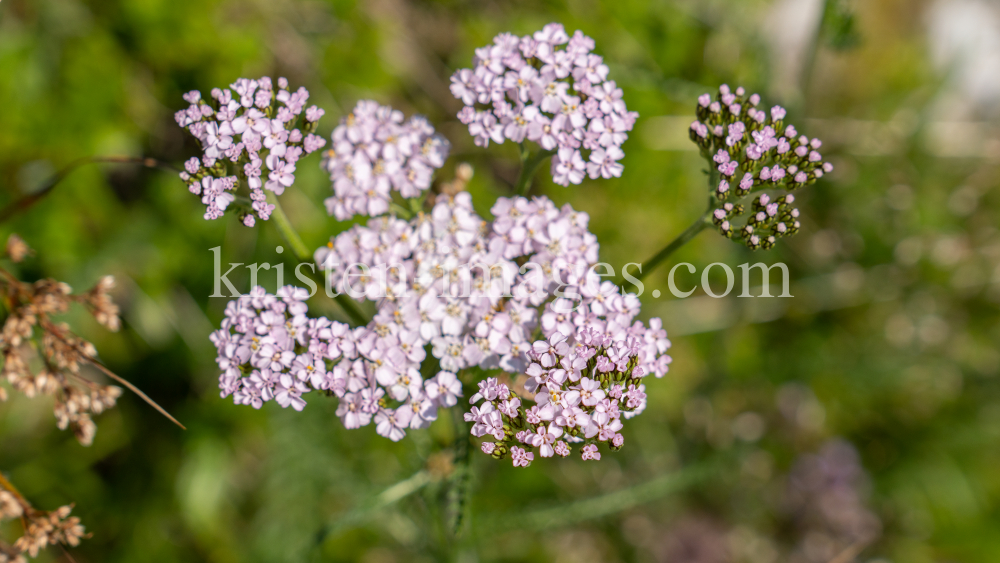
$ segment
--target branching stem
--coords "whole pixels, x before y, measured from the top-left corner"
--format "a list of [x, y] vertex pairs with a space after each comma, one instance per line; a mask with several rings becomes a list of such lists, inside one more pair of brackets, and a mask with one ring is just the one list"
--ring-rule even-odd
[[273, 192], [267, 192], [267, 201], [275, 206], [272, 213], [272, 217], [279, 232], [295, 254], [299, 262], [309, 261], [311, 257], [308, 249], [297, 232], [291, 224], [280, 203]]
[[656, 268], [660, 265], [671, 255], [695, 237], [703, 230], [711, 226], [710, 216], [710, 212], [707, 212], [701, 216], [683, 232], [652, 257], [642, 264], [642, 270], [635, 276], [637, 280], [641, 280], [647, 276]]
[[97, 359], [91, 357], [82, 349], [64, 335], [59, 327], [46, 320], [41, 321], [42, 328], [66, 345], [74, 349], [80, 356], [83, 359], [110, 378], [126, 387], [141, 398], [161, 414], [181, 428], [186, 430], [186, 427], [171, 415], [162, 407], [131, 383], [113, 372]]
[[554, 150], [540, 150], [533, 154], [522, 145], [521, 157], [522, 163], [521, 170], [514, 189], [515, 194], [521, 196], [527, 196], [530, 189], [532, 180], [539, 166], [548, 158], [555, 154]]
[[0, 474], [0, 489], [6, 490], [13, 495], [22, 508], [25, 513], [33, 509], [31, 505], [12, 483], [5, 478], [1, 472]]
[[[279, 232], [290, 247], [299, 263], [311, 263], [312, 259], [308, 249], [297, 232], [291, 224], [276, 196], [272, 193], [267, 193], [268, 202], [275, 206], [272, 217]], [[340, 293], [334, 299], [349, 318], [358, 325], [365, 325], [369, 322], [364, 314], [347, 295]]]

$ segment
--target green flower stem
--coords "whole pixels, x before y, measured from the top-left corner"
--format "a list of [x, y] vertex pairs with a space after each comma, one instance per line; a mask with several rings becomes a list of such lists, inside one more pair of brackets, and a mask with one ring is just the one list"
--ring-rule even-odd
[[412, 212], [399, 204], [391, 201], [390, 205], [390, 209], [403, 219], [408, 221], [412, 218], [413, 214]]
[[449, 519], [448, 528], [453, 539], [459, 536], [468, 518], [470, 508], [469, 504], [471, 491], [470, 442], [470, 429], [467, 422], [463, 419], [462, 409], [453, 408], [453, 420], [456, 434], [454, 445], [455, 452], [454, 465], [454, 470], [450, 478], [450, 486], [447, 496], [447, 510], [446, 514]]
[[341, 293], [334, 298], [337, 303], [351, 319], [355, 323], [359, 326], [368, 324], [369, 320], [348, 295]]
[[427, 191], [422, 196], [418, 198], [412, 198], [408, 199], [409, 204], [411, 209], [411, 217], [419, 214], [423, 209], [427, 196]]
[[273, 211], [272, 216], [279, 232], [293, 251], [297, 259], [301, 262], [309, 261], [311, 258], [310, 252], [290, 222], [275, 194], [269, 191], [266, 193], [267, 201], [275, 206]]
[[522, 167], [514, 189], [516, 195], [523, 196], [527, 196], [530, 189], [532, 179], [541, 163], [556, 153], [554, 150], [540, 150], [532, 155], [522, 144], [521, 158], [522, 162]]
[[642, 270], [635, 276], [637, 280], [641, 280], [661, 264], [672, 254], [679, 249], [696, 236], [703, 230], [711, 226], [710, 211], [706, 211], [703, 215], [698, 218], [693, 224], [651, 258], [642, 264]]
[[[703, 230], [712, 226], [711, 217], [712, 212], [717, 202], [713, 194], [709, 195], [708, 207], [704, 214], [697, 219], [694, 223], [651, 258], [641, 264], [641, 271], [634, 277], [640, 281], [666, 260], [671, 255], [695, 237]], [[718, 184], [720, 174], [713, 164], [711, 156], [703, 151], [703, 157], [709, 161], [709, 168], [707, 172], [708, 189], [711, 194]], [[617, 285], [624, 285], [624, 280]]]
[[[312, 263], [312, 258], [310, 252], [288, 219], [276, 196], [272, 192], [267, 192], [267, 201], [275, 206], [272, 214], [272, 218], [279, 232], [287, 243], [292, 249], [299, 263]], [[364, 314], [346, 294], [338, 294], [334, 299], [349, 318], [358, 325], [366, 325], [369, 321]]]

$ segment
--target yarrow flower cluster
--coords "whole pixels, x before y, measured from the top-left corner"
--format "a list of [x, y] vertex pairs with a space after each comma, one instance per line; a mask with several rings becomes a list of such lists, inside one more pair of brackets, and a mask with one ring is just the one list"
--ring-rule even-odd
[[[620, 449], [622, 421], [645, 407], [644, 376], [662, 377], [669, 368], [669, 342], [658, 318], [646, 326], [637, 320], [640, 302], [594, 272], [599, 246], [588, 228], [589, 216], [543, 198], [500, 198], [492, 208], [492, 223], [475, 214], [469, 194], [461, 190], [472, 174], [461, 167], [454, 183], [441, 186], [429, 212], [422, 212], [420, 198], [449, 154], [450, 146], [422, 116], [410, 117], [372, 101], [362, 101], [336, 126], [321, 166], [330, 174], [334, 195], [326, 200], [327, 211], [341, 221], [365, 214], [372, 218], [341, 233], [313, 254], [329, 286], [356, 299], [377, 301], [377, 314], [366, 326], [354, 328], [325, 318], [307, 316], [307, 291], [288, 286], [271, 295], [259, 287], [229, 304], [223, 324], [211, 337], [218, 350], [221, 395], [258, 409], [269, 400], [301, 411], [311, 390], [339, 397], [338, 415], [348, 429], [375, 423], [379, 434], [398, 441], [409, 428], [423, 428], [436, 418], [438, 409], [456, 405], [464, 390], [460, 377], [482, 379], [466, 418], [475, 437], [492, 436], [482, 449], [500, 459], [509, 453], [515, 466], [527, 466], [537, 452], [543, 457], [570, 455], [570, 444], [581, 443], [582, 459], [600, 459], [599, 442]], [[533, 141], [542, 147], [536, 158], [553, 155], [552, 172], [557, 184], [580, 184], [584, 176], [610, 178], [622, 174], [622, 146], [638, 115], [627, 108], [601, 57], [592, 53], [595, 42], [578, 31], [571, 38], [558, 23], [527, 37], [499, 34], [492, 45], [476, 50], [475, 69], [462, 69], [452, 77], [452, 92], [467, 105], [458, 115], [480, 144]], [[246, 177], [258, 217], [266, 218], [272, 209], [257, 195], [261, 187], [278, 193], [291, 183], [296, 158], [323, 145], [312, 133], [321, 110], [306, 110], [305, 135], [293, 125], [305, 102], [305, 92], [270, 94], [270, 80], [234, 83], [236, 93], [213, 91], [214, 106], [189, 93], [190, 109], [178, 113], [178, 122], [192, 131], [206, 150], [201, 162], [194, 158], [184, 179], [200, 187], [214, 216], [233, 201], [231, 193]], [[225, 158], [245, 168], [262, 161], [271, 171], [264, 185], [260, 173], [230, 176]], [[421, 368], [426, 359], [441, 367], [436, 376], [424, 381]], [[409, 210], [392, 203], [396, 195], [410, 200], [415, 216], [408, 220]], [[489, 377], [489, 369], [517, 376]]]
[[295, 165], [301, 157], [322, 148], [326, 140], [314, 134], [317, 122], [325, 112], [316, 106], [305, 107], [310, 93], [304, 88], [291, 92], [285, 77], [277, 80], [277, 91], [269, 76], [256, 80], [240, 78], [227, 89], [213, 88], [210, 101], [203, 99], [199, 91], [191, 91], [184, 95], [189, 107], [176, 113], [175, 120], [198, 140], [203, 152], [201, 158], [194, 157], [187, 161], [181, 177], [188, 185], [191, 192], [201, 196], [206, 207], [205, 220], [218, 219], [236, 199], [236, 191], [244, 184], [249, 188], [249, 205], [241, 210], [242, 222], [253, 227], [256, 217], [267, 221], [275, 206], [267, 203], [265, 189], [279, 195], [294, 182]]
[[609, 70], [602, 57], [593, 53], [594, 41], [578, 30], [571, 38], [560, 23], [552, 23], [531, 35], [520, 37], [505, 33], [495, 36], [493, 44], [476, 49], [472, 69], [461, 69], [451, 76], [451, 92], [466, 105], [458, 114], [460, 121], [467, 125], [476, 145], [486, 147], [490, 141], [500, 144], [509, 139], [520, 144], [526, 139], [553, 153], [551, 172], [555, 183], [565, 186], [581, 183], [586, 174], [592, 179], [619, 177], [624, 169], [619, 160], [625, 155], [621, 149], [639, 114], [629, 112], [622, 98], [622, 91], [608, 76]]
[[535, 341], [528, 355], [532, 362], [526, 372], [529, 378], [524, 386], [534, 397], [535, 406], [522, 409], [521, 400], [494, 377], [479, 383], [479, 392], [470, 400], [483, 402], [466, 415], [466, 420], [474, 422], [472, 433], [477, 436], [489, 435], [498, 441], [483, 443], [483, 452], [500, 459], [510, 450], [516, 467], [527, 465], [523, 447], [511, 445], [516, 442], [530, 448], [536, 448], [542, 457], [569, 456], [571, 443], [585, 443], [581, 450], [581, 459], [600, 459], [597, 443], [606, 441], [612, 450], [619, 450], [624, 442], [622, 421], [643, 412], [646, 404], [645, 386], [641, 381], [646, 372], [639, 364], [647, 364], [670, 345], [658, 319], [654, 319], [647, 330], [640, 325], [609, 330], [597, 324], [574, 326], [571, 339], [556, 331], [548, 339]]
[[324, 153], [323, 168], [329, 172], [333, 185], [334, 195], [325, 201], [328, 212], [339, 220], [349, 219], [356, 214], [375, 216], [387, 213], [393, 190], [404, 198], [417, 198], [430, 186], [434, 170], [439, 169], [447, 158], [450, 148], [448, 141], [438, 134], [423, 116], [414, 116], [404, 122], [404, 113], [373, 101], [359, 101], [351, 113], [343, 118], [332, 134], [332, 148]]
[[742, 86], [733, 91], [726, 85], [722, 85], [715, 99], [706, 93], [698, 98], [697, 120], [690, 125], [690, 136], [719, 173], [719, 182], [712, 195], [723, 205], [713, 211], [712, 220], [724, 236], [742, 241], [751, 249], [774, 247], [777, 238], [793, 234], [799, 231], [798, 210], [791, 207], [795, 197], [789, 194], [774, 198], [762, 193], [754, 199], [750, 215], [743, 227], [734, 227], [733, 220], [744, 213], [744, 207], [726, 200], [740, 199], [755, 191], [780, 189], [794, 191], [812, 183], [833, 170], [832, 164], [824, 162], [818, 150], [822, 144], [820, 140], [799, 135], [794, 126], [785, 124], [786, 109], [776, 105], [768, 111], [759, 108], [761, 101], [758, 94], [747, 96]]
[[[393, 370], [400, 377], [414, 373], [424, 359], [423, 347], [428, 344], [443, 369], [453, 374], [466, 368], [499, 369], [514, 374], [527, 373], [535, 378], [519, 388], [539, 404], [534, 413], [552, 402], [556, 386], [565, 384], [571, 399], [556, 415], [572, 415], [589, 439], [591, 411], [572, 402], [572, 386], [578, 386], [587, 361], [580, 360], [582, 341], [591, 343], [595, 351], [589, 357], [608, 373], [634, 400], [620, 410], [641, 412], [642, 387], [638, 380], [646, 374], [664, 375], [669, 368], [668, 341], [657, 318], [647, 327], [634, 320], [640, 309], [636, 295], [621, 295], [616, 285], [601, 281], [593, 269], [598, 253], [596, 238], [586, 230], [589, 217], [566, 206], [559, 209], [547, 198], [500, 198], [492, 209], [495, 221], [489, 224], [474, 213], [468, 192], [451, 197], [441, 197], [428, 216], [422, 214], [408, 222], [394, 217], [380, 217], [345, 231], [315, 253], [315, 261], [326, 271], [329, 285], [358, 299], [378, 300], [378, 313], [368, 328], [377, 335], [375, 347], [385, 368]], [[508, 430], [513, 420], [525, 421], [520, 401], [506, 386], [487, 378], [489, 388], [473, 397], [473, 402], [486, 398], [505, 402], [475, 407], [467, 416], [475, 436], [490, 434], [501, 443], [489, 451], [499, 458], [507, 454]], [[620, 395], [595, 373], [586, 385], [619, 395], [608, 400], [618, 421]], [[557, 348], [564, 356], [539, 356], [542, 343], [534, 342], [536, 334], [564, 345]], [[537, 374], [531, 365], [549, 370], [564, 360], [571, 366], [568, 376]], [[621, 428], [614, 421], [597, 416], [596, 429]], [[527, 457], [511, 450], [515, 464], [526, 465]], [[560, 418], [556, 424], [560, 429], [569, 423]], [[602, 440], [616, 439], [605, 430]], [[628, 377], [617, 375], [619, 367]]]
[[222, 398], [232, 395], [235, 403], [261, 408], [263, 403], [273, 400], [283, 407], [302, 411], [306, 405], [305, 394], [315, 390], [341, 399], [337, 413], [347, 428], [354, 429], [374, 422], [378, 433], [395, 441], [404, 437], [406, 428], [424, 428], [436, 419], [438, 407], [454, 406], [463, 392], [455, 374], [443, 371], [425, 382], [416, 368], [395, 369], [405, 361], [398, 355], [407, 353], [419, 363], [424, 350], [400, 345], [388, 350], [375, 328], [350, 326], [322, 317], [307, 317], [306, 290], [292, 286], [283, 287], [274, 296], [259, 286], [228, 304], [222, 326], [210, 336], [218, 351], [217, 361], [222, 371], [219, 382]]

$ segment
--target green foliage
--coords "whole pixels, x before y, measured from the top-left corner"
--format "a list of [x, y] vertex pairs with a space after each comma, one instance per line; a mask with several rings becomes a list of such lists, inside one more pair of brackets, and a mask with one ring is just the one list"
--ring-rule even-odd
[[[476, 148], [456, 117], [447, 77], [470, 62], [473, 50], [504, 30], [523, 34], [555, 20], [591, 35], [640, 120], [625, 144], [624, 177], [563, 189], [540, 172], [531, 188], [588, 213], [604, 259], [616, 266], [647, 259], [695, 220], [705, 207], [704, 164], [686, 137], [697, 95], [724, 83], [759, 91], [767, 104], [785, 103], [800, 133], [821, 138], [836, 170], [800, 196], [803, 231], [770, 253], [752, 253], [710, 232], [701, 234], [645, 279], [643, 317], [661, 316], [673, 342], [671, 373], [648, 385], [649, 407], [626, 426], [624, 449], [595, 463], [572, 458], [537, 461], [527, 470], [491, 460], [468, 443], [468, 465], [429, 464], [435, 452], [461, 453], [464, 434], [448, 417], [394, 445], [371, 429], [344, 431], [333, 400], [313, 396], [302, 414], [271, 404], [258, 411], [219, 398], [211, 332], [229, 300], [212, 297], [212, 247], [222, 246], [222, 263], [291, 260], [274, 249], [285, 242], [270, 223], [247, 230], [232, 218], [204, 222], [202, 207], [173, 173], [117, 164], [82, 167], [37, 204], [2, 224], [3, 235], [15, 231], [39, 252], [22, 271], [88, 288], [102, 274], [116, 275], [125, 326], [113, 335], [80, 317], [71, 319], [114, 371], [136, 384], [189, 428], [182, 432], [132, 395], [101, 416], [91, 449], [55, 428], [50, 404], [16, 394], [0, 407], [0, 469], [39, 507], [72, 503], [93, 537], [71, 552], [76, 561], [433, 561], [449, 559], [503, 561], [663, 561], [684, 522], [699, 517], [726, 531], [733, 545], [765, 545], [783, 554], [801, 541], [793, 518], [775, 501], [795, 460], [839, 436], [854, 444], [869, 475], [868, 499], [884, 530], [857, 560], [994, 562], [1000, 558], [1000, 331], [997, 326], [1000, 203], [996, 154], [987, 141], [996, 119], [966, 127], [938, 113], [948, 86], [927, 57], [925, 26], [912, 3], [884, 0], [827, 2], [810, 72], [801, 82], [783, 79], [765, 22], [773, 3], [741, 0], [540, 2], [253, 0], [3, 0], [0, 14], [0, 208], [34, 191], [55, 171], [83, 156], [150, 156], [177, 165], [197, 151], [172, 118], [185, 91], [228, 84], [240, 76], [285, 75], [327, 110], [319, 131], [327, 136], [344, 110], [365, 97], [428, 116], [455, 146], [441, 177], [449, 180], [458, 161], [476, 167], [469, 189], [480, 214], [518, 181], [518, 147]], [[671, 297], [666, 287], [669, 266], [684, 261], [697, 265], [786, 262], [794, 299]], [[314, 156], [299, 163], [296, 184], [281, 199], [309, 249], [347, 227], [328, 218], [321, 204], [329, 185]], [[316, 297], [313, 312], [340, 316], [337, 306]], [[746, 430], [747, 412], [762, 420], [763, 435]], [[242, 267], [229, 278], [243, 291], [250, 281]], [[683, 289], [698, 281], [681, 268], [676, 276]], [[41, 561], [63, 557], [51, 548]]]
[[861, 41], [861, 37], [857, 27], [857, 23], [854, 11], [849, 6], [848, 0], [827, 0], [823, 15], [822, 26], [828, 46], [833, 50], [844, 51], [858, 47]]

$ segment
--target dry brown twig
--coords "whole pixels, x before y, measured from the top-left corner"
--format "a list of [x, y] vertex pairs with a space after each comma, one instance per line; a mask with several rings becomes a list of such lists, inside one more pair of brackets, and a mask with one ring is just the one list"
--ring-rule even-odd
[[1, 473], [0, 476], [0, 521], [7, 519], [20, 519], [24, 533], [11, 544], [0, 539], [0, 563], [26, 563], [25, 555], [32, 558], [36, 557], [40, 551], [49, 545], [78, 546], [81, 540], [90, 536], [85, 530], [78, 517], [70, 516], [73, 505], [65, 505], [53, 511], [46, 511], [35, 509]]
[[[119, 310], [108, 295], [115, 283], [111, 276], [102, 277], [93, 288], [81, 294], [73, 294], [67, 284], [51, 279], [44, 279], [31, 283], [22, 281], [5, 268], [0, 267], [0, 305], [7, 311], [0, 331], [0, 354], [3, 358], [0, 379], [6, 379], [13, 389], [29, 397], [48, 394], [54, 398], [54, 412], [59, 429], [71, 428], [77, 440], [86, 447], [92, 443], [97, 428], [91, 416], [113, 407], [122, 388], [93, 381], [81, 374], [80, 365], [91, 365], [111, 379], [129, 389], [178, 426], [185, 427], [134, 385], [113, 372], [97, 359], [97, 351], [92, 344], [73, 333], [67, 324], [51, 320], [52, 316], [65, 313], [73, 302], [83, 305], [101, 325], [114, 332], [120, 328]], [[77, 546], [81, 538], [88, 537], [78, 518], [71, 516], [72, 504], [50, 511], [36, 510], [7, 479], [0, 475], [0, 520], [20, 518], [24, 534], [12, 543], [0, 542], [0, 563], [22, 563], [49, 545]], [[33, 252], [17, 235], [10, 235], [2, 256], [18, 263]], [[6, 390], [0, 386], [0, 403], [8, 398]]]

